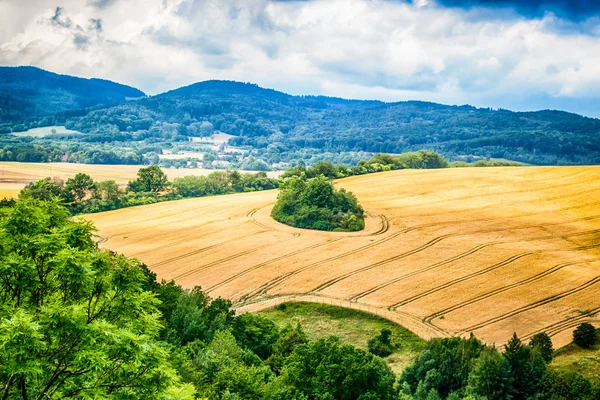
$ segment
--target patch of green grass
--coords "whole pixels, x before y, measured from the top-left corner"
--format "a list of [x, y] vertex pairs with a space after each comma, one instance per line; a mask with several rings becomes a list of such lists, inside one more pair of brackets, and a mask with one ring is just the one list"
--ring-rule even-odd
[[600, 380], [600, 343], [589, 349], [583, 349], [573, 343], [572, 343], [558, 350], [554, 353], [554, 358], [550, 366], [554, 369], [567, 372], [576, 372], [594, 379]]
[[392, 330], [392, 341], [400, 345], [398, 350], [385, 359], [396, 375], [400, 374], [418, 355], [425, 345], [425, 341], [403, 327], [380, 317], [364, 312], [325, 304], [296, 302], [289, 302], [272, 309], [260, 312], [259, 314], [270, 319], [280, 327], [290, 324], [300, 323], [309, 338], [313, 340], [324, 337], [333, 336], [339, 337], [342, 343], [347, 343], [366, 350], [368, 340], [379, 334], [382, 329], [386, 328]]
[[12, 135], [22, 137], [37, 137], [37, 138], [50, 136], [53, 135], [80, 134], [80, 132], [67, 129], [63, 126], [47, 126], [49, 127], [34, 128], [24, 132], [14, 132]]

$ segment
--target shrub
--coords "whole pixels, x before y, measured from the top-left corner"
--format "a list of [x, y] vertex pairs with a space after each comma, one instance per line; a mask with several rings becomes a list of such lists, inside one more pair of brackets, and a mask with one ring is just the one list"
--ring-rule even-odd
[[392, 332], [388, 329], [381, 329], [380, 334], [373, 338], [368, 341], [368, 348], [369, 352], [380, 357], [386, 357], [393, 353], [398, 347], [397, 345], [393, 344], [391, 340], [391, 336]]
[[597, 340], [597, 334], [596, 330], [592, 324], [586, 323], [581, 323], [573, 333], [573, 337], [575, 344], [582, 348], [590, 348], [596, 344]]

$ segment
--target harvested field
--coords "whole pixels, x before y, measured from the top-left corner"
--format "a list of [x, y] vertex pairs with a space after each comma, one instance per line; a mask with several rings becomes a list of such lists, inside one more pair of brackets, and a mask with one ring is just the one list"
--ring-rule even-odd
[[[108, 180], [113, 180], [122, 186], [126, 185], [128, 181], [135, 179], [139, 169], [145, 167], [144, 165], [100, 165], [68, 163], [31, 163], [9, 162], [0, 162], [0, 198], [12, 195], [16, 196], [18, 193], [27, 183], [48, 177], [58, 177], [65, 180], [72, 177], [80, 172], [88, 174], [97, 181]], [[168, 168], [163, 170], [167, 175], [170, 180], [180, 177], [194, 175], [207, 175], [216, 171], [207, 169]], [[277, 171], [268, 172], [268, 176], [275, 177], [281, 173]]]
[[600, 304], [600, 167], [515, 167], [395, 171], [343, 179], [337, 185], [354, 192], [369, 215], [365, 231], [350, 233], [329, 233], [292, 228], [273, 221], [268, 214], [278, 192], [272, 191], [182, 200], [91, 215], [107, 248], [140, 258], [162, 279], [174, 279], [185, 287], [202, 286], [212, 297], [221, 296], [232, 299], [240, 311], [259, 311], [285, 301], [311, 301], [347, 306], [375, 313], [402, 325], [424, 338], [474, 333], [487, 342], [502, 344], [515, 332], [526, 339], [543, 330], [552, 336], [555, 347], [566, 345], [575, 326], [584, 321], [596, 322]]

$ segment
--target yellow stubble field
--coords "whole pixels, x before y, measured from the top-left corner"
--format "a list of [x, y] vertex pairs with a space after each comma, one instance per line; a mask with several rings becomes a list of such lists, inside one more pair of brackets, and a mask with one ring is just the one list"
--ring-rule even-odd
[[126, 209], [86, 216], [98, 225], [102, 246], [141, 259], [162, 279], [171, 279], [188, 288], [199, 285], [213, 297], [221, 296], [231, 299], [239, 311], [256, 311], [290, 300], [325, 302], [371, 311], [401, 324], [424, 338], [474, 334], [488, 343], [503, 343], [515, 332], [525, 340], [541, 330], [550, 333], [557, 348], [570, 342], [572, 329], [584, 321], [599, 324], [597, 314], [600, 310], [600, 167], [515, 167], [396, 171], [341, 179], [337, 184], [355, 193], [368, 214], [366, 230], [353, 233], [318, 232], [293, 228], [275, 222], [268, 215], [278, 192], [270, 191], [182, 200]]

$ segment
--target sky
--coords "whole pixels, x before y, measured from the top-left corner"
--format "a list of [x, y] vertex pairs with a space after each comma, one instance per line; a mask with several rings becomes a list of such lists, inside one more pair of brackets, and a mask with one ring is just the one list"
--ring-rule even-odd
[[560, 109], [600, 118], [600, 0], [588, 0], [279, 0], [0, 0], [0, 65], [32, 65], [58, 73], [108, 79], [136, 87], [151, 95], [203, 80], [222, 79], [250, 82], [293, 94], [307, 94], [390, 101], [419, 100], [517, 110]]

